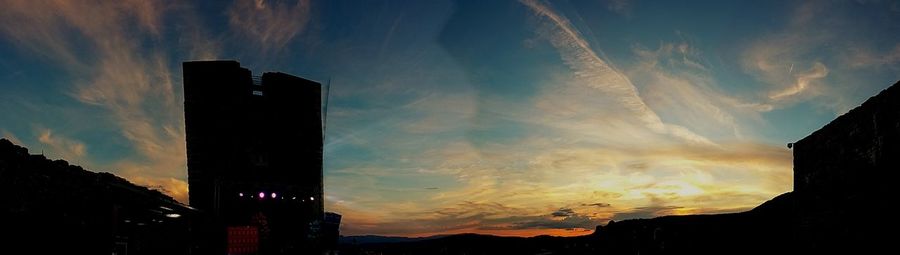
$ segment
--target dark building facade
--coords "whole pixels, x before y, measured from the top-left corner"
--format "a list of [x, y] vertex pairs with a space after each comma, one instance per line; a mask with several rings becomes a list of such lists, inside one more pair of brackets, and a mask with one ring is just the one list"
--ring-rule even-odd
[[323, 187], [322, 164], [323, 160], [322, 87], [319, 83], [283, 73], [265, 73], [261, 76], [255, 76], [236, 61], [197, 61], [183, 63], [186, 136], [190, 205], [208, 216], [209, 221], [203, 235], [210, 254], [281, 254], [317, 248], [320, 224], [323, 218]]
[[113, 174], [92, 172], [62, 160], [51, 160], [41, 155], [30, 154], [26, 148], [18, 146], [5, 139], [0, 139], [0, 193], [6, 194], [0, 197], [0, 223], [5, 234], [0, 242], [0, 253], [55, 254], [127, 254], [131, 255], [156, 254], [192, 254], [191, 230], [196, 211], [157, 191], [133, 184]]

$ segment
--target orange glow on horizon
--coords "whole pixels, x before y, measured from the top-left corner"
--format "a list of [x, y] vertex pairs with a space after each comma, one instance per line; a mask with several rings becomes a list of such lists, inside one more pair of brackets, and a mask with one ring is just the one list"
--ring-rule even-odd
[[488, 230], [471, 228], [473, 229], [463, 229], [444, 232], [432, 232], [412, 234], [405, 234], [397, 235], [395, 236], [412, 238], [421, 237], [427, 237], [441, 235], [473, 234], [491, 235], [495, 236], [512, 237], [532, 237], [544, 235], [562, 237], [567, 237], [580, 236], [592, 234], [594, 230], [580, 228], [576, 228], [571, 230], [563, 229], [517, 229], [495, 230]]

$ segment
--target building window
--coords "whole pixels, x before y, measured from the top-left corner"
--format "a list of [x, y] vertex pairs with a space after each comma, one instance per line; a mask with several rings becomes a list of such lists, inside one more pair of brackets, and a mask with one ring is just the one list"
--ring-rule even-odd
[[257, 90], [253, 90], [252, 93], [253, 95], [258, 96], [263, 96], [263, 91]]

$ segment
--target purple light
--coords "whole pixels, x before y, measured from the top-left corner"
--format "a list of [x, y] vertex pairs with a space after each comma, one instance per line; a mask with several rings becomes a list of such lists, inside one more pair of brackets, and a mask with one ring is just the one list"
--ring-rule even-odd
[[273, 192], [272, 194], [271, 192], [271, 196], [272, 198], [276, 198], [277, 196], [277, 194]]
[[243, 197], [245, 195], [243, 193], [239, 193], [239, 197]]
[[260, 192], [259, 195], [260, 199], [265, 198], [265, 193], [264, 192]]

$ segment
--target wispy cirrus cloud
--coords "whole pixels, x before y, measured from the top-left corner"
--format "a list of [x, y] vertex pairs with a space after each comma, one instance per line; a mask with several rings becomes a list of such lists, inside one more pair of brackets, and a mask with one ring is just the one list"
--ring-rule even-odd
[[812, 83], [818, 79], [825, 78], [828, 73], [828, 68], [823, 64], [819, 62], [815, 62], [811, 69], [794, 75], [795, 81], [793, 84], [788, 87], [778, 91], [774, 91], [770, 93], [769, 98], [776, 101], [791, 97], [796, 96], [807, 91]]
[[2, 135], [2, 137], [10, 141], [15, 144], [22, 146], [23, 144], [23, 142], [14, 134], [6, 130], [4, 130], [0, 129], [0, 135]]
[[[13, 1], [4, 7], [1, 29], [4, 35], [12, 39], [19, 46], [32, 52], [45, 53], [48, 60], [55, 61], [74, 78], [68, 93], [74, 99], [107, 111], [111, 116], [112, 124], [119, 127], [120, 135], [130, 141], [136, 154], [116, 161], [113, 165], [102, 166], [139, 184], [160, 187], [180, 201], [186, 202], [185, 168], [184, 141], [181, 110], [174, 84], [167, 50], [144, 42], [161, 40], [166, 3], [146, 1], [122, 1], [95, 3], [85, 3], [65, 1]], [[44, 129], [39, 136], [39, 141], [49, 145], [56, 145], [68, 154], [64, 158], [84, 156], [83, 148]]]
[[632, 0], [608, 0], [606, 1], [607, 5], [607, 9], [626, 16], [631, 16], [631, 12], [632, 6], [635, 2]]
[[783, 108], [799, 101], [821, 93], [828, 72], [828, 67], [822, 62], [815, 60], [808, 60], [804, 54], [809, 54], [815, 41], [824, 40], [823, 35], [799, 35], [792, 32], [786, 32], [785, 34], [775, 35], [751, 45], [745, 53], [744, 67], [758, 79], [768, 84], [772, 87], [762, 100], [765, 103], [779, 108]]
[[702, 52], [686, 41], [674, 43], [661, 43], [657, 49], [647, 49], [640, 45], [633, 45], [632, 50], [638, 61], [632, 66], [626, 68], [626, 72], [637, 84], [641, 84], [641, 92], [650, 107], [656, 110], [659, 115], [671, 122], [682, 125], [702, 134], [720, 139], [748, 139], [744, 135], [748, 130], [766, 124], [760, 113], [770, 111], [774, 108], [769, 100], [760, 100], [755, 96], [736, 96], [722, 89], [722, 85], [715, 76]]
[[285, 48], [289, 42], [305, 30], [310, 20], [311, 0], [257, 0], [253, 1], [247, 0], [239, 0], [233, 2], [228, 11], [229, 23], [232, 29], [245, 40], [260, 48], [261, 52], [268, 53], [276, 52]]
[[892, 67], [896, 68], [899, 63], [900, 65], [900, 43], [899, 43], [884, 51], [879, 51], [870, 49], [855, 47], [857, 48], [851, 48], [847, 54], [843, 56], [843, 61], [847, 62], [852, 68], [867, 68]]
[[43, 145], [48, 146], [41, 151], [51, 158], [58, 158], [68, 160], [74, 163], [78, 163], [83, 164], [87, 153], [86, 145], [83, 142], [75, 140], [59, 134], [54, 134], [53, 130], [46, 128], [39, 127], [35, 130], [38, 134], [38, 141]]
[[638, 94], [637, 89], [626, 76], [599, 57], [589, 44], [564, 16], [559, 15], [546, 4], [536, 0], [525, 0], [519, 1], [532, 10], [539, 17], [548, 21], [541, 27], [541, 31], [544, 35], [559, 52], [561, 57], [569, 67], [573, 69], [577, 85], [587, 86], [615, 99], [628, 110], [648, 128], [656, 133], [666, 133], [693, 142], [703, 144], [713, 144], [708, 139], [681, 126], [664, 123], [654, 111], [648, 107]]
[[[758, 99], [761, 104], [770, 105], [774, 109], [785, 109], [803, 102], [809, 102], [838, 114], [847, 111], [856, 105], [859, 97], [863, 98], [868, 95], [857, 95], [857, 91], [874, 85], [866, 84], [856, 84], [858, 80], [864, 80], [864, 75], [886, 67], [895, 68], [900, 58], [900, 48], [894, 42], [886, 47], [873, 43], [879, 41], [879, 32], [861, 30], [857, 28], [873, 26], [867, 21], [858, 19], [859, 13], [854, 13], [855, 8], [883, 8], [885, 3], [867, 2], [819, 2], [808, 1], [797, 3], [789, 10], [785, 25], [779, 29], [750, 41], [742, 52], [742, 64], [744, 71], [765, 85], [767, 91]], [[891, 16], [896, 14], [885, 14]]]

